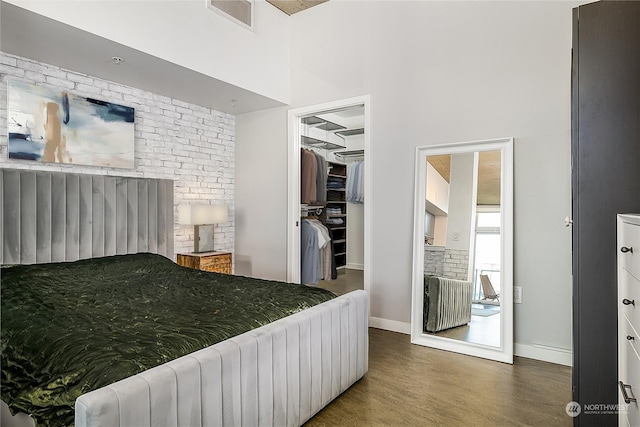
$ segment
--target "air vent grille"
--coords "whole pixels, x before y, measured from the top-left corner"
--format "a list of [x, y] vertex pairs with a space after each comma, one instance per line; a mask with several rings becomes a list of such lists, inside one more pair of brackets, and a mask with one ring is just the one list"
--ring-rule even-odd
[[254, 0], [207, 0], [207, 6], [212, 10], [219, 14], [228, 18], [250, 29], [253, 29]]

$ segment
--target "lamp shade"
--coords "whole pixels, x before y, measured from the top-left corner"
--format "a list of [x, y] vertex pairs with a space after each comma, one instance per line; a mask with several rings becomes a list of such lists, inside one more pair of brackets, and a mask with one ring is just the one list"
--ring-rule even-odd
[[208, 225], [228, 222], [228, 207], [224, 205], [182, 204], [178, 206], [178, 220], [179, 224], [188, 225]]

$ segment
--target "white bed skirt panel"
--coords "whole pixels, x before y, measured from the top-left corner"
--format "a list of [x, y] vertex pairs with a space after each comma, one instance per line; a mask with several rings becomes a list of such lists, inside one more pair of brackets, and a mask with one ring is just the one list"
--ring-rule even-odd
[[75, 423], [77, 427], [93, 426], [300, 426], [366, 373], [368, 369], [368, 297], [366, 291], [355, 291], [230, 339], [81, 396], [76, 401]]

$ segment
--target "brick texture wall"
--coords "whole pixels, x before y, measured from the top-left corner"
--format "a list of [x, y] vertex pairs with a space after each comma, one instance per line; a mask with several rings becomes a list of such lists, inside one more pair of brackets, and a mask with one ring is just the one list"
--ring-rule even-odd
[[[215, 250], [234, 251], [234, 173], [235, 116], [171, 98], [6, 53], [0, 51], [0, 168], [31, 169], [66, 172], [166, 179], [174, 180], [174, 215], [175, 249], [176, 253], [193, 251], [193, 227], [177, 225], [177, 204], [199, 202], [207, 204], [225, 204], [229, 206], [229, 222], [215, 227]], [[7, 82], [10, 78], [58, 90], [65, 90], [77, 95], [86, 96], [135, 108], [135, 169], [119, 169], [26, 161], [7, 159]]]
[[467, 250], [458, 250], [446, 248], [444, 253], [443, 276], [446, 277], [461, 280], [471, 280], [468, 276], [469, 254]]
[[434, 248], [434, 247], [429, 245], [425, 245], [424, 256], [424, 273], [430, 275], [443, 276], [444, 256], [445, 253], [443, 248], [439, 247]]
[[469, 252], [465, 250], [457, 250], [448, 248], [436, 247], [425, 245], [425, 260], [424, 270], [426, 274], [461, 280], [472, 280], [468, 277], [469, 257]]

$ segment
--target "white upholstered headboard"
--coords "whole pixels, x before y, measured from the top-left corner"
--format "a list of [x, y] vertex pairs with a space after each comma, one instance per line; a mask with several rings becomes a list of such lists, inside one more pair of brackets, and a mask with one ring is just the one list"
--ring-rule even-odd
[[173, 260], [174, 213], [173, 192], [173, 181], [167, 180], [10, 169], [0, 169], [0, 237], [2, 241], [0, 248], [0, 260], [2, 264], [24, 264], [67, 261], [96, 257], [141, 252], [159, 253]]

